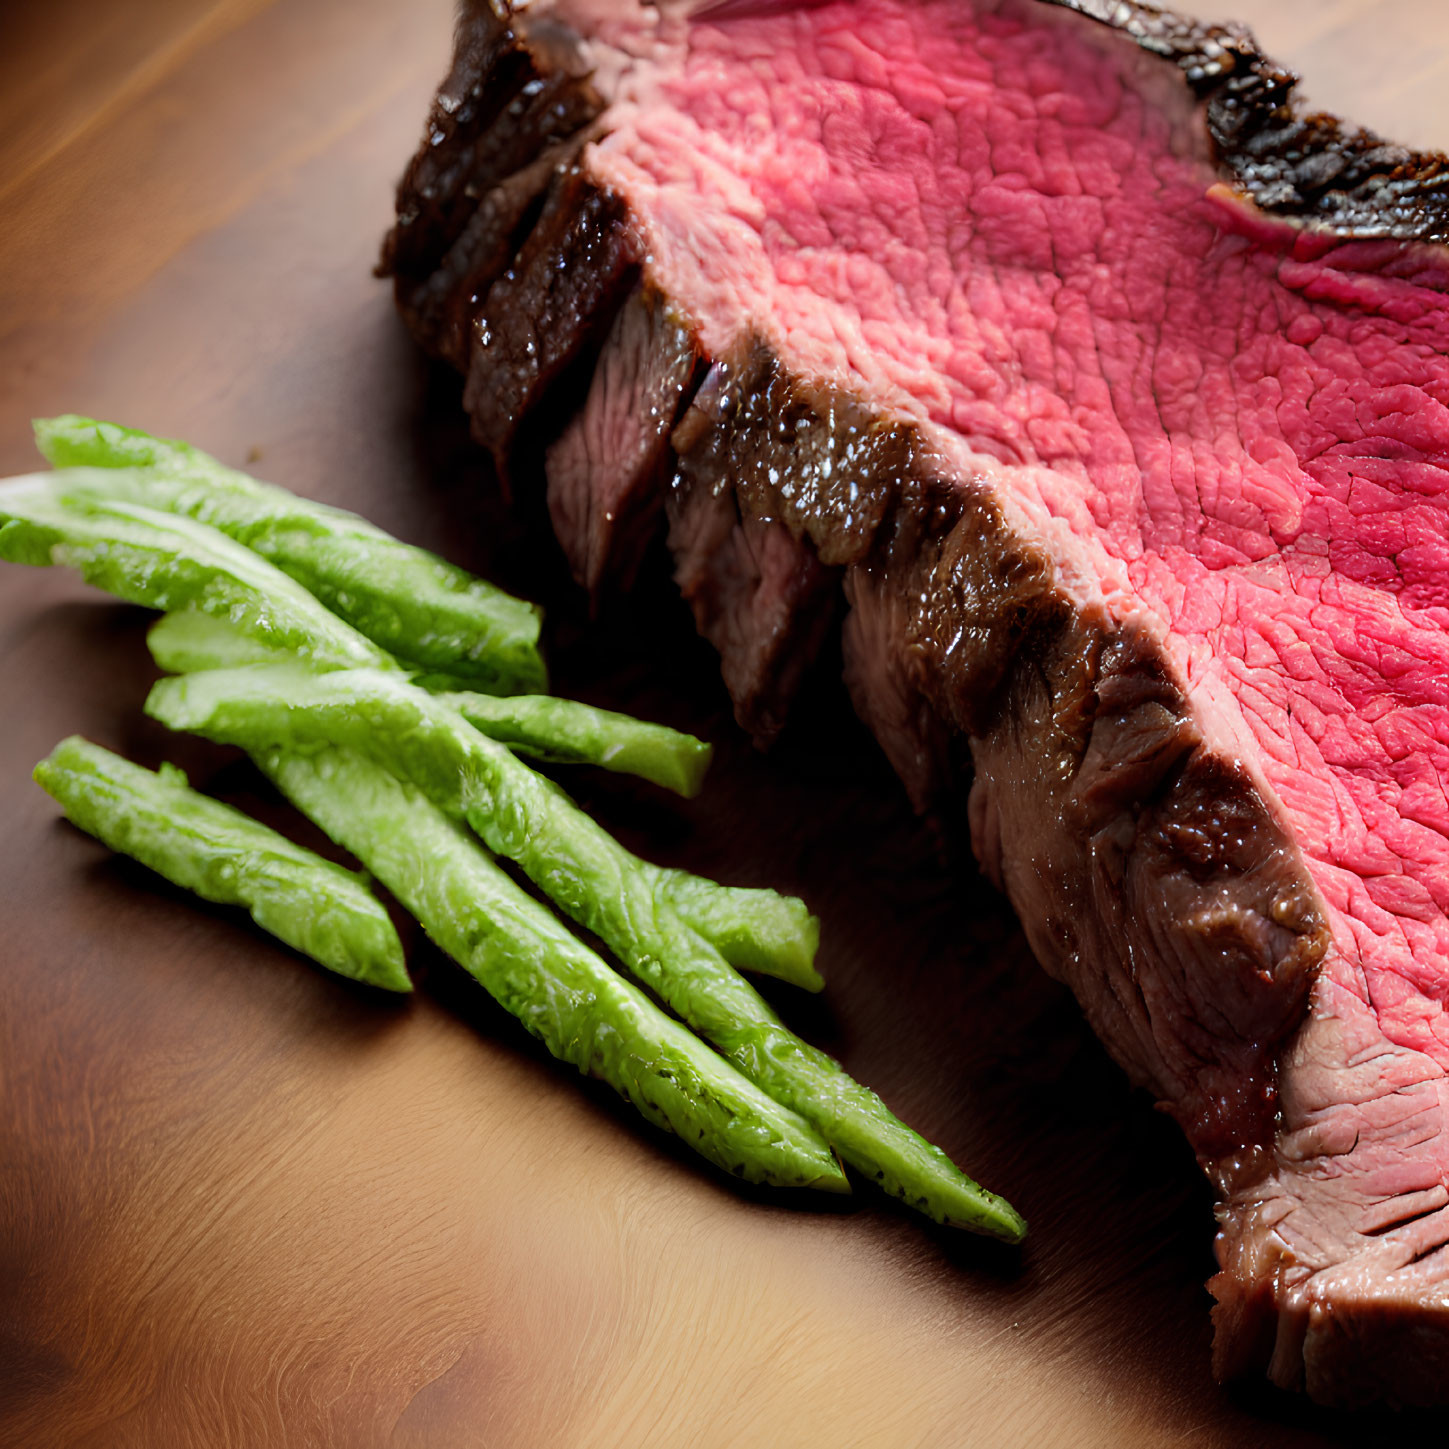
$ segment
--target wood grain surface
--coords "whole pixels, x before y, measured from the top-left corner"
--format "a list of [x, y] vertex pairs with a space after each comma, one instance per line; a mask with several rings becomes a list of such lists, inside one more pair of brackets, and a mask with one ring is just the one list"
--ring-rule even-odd
[[[1383, 1441], [1383, 1424], [1331, 1415], [1258, 1387], [1217, 1388], [1208, 1373], [1211, 1201], [1176, 1133], [1127, 1087], [1029, 957], [1002, 903], [959, 862], [949, 870], [825, 676], [775, 756], [755, 757], [733, 730], [713, 665], [659, 569], [590, 624], [542, 531], [503, 513], [458, 423], [458, 385], [416, 357], [369, 267], [450, 41], [449, 0], [9, 0], [0, 10], [0, 471], [30, 469], [29, 416], [78, 409], [177, 434], [304, 492], [345, 504], [549, 603], [552, 656], [561, 688], [704, 732], [721, 747], [711, 787], [688, 808], [602, 779], [569, 783], [633, 848], [727, 878], [800, 890], [824, 915], [825, 1000], [773, 993], [787, 1016], [1029, 1215], [1033, 1236], [1020, 1254], [927, 1227], [871, 1195], [824, 1205], [739, 1191], [545, 1056], [481, 992], [409, 934], [422, 990], [403, 1004], [329, 979], [224, 911], [197, 906], [65, 826], [27, 772], [60, 736], [77, 730], [148, 763], [175, 757], [203, 784], [314, 841], [232, 754], [166, 736], [138, 714], [150, 678], [141, 617], [50, 571], [0, 570], [0, 1444], [11, 1445], [785, 1446], [1292, 1445]], [[1236, 7], [1275, 52], [1304, 70], [1314, 99], [1419, 145], [1449, 145], [1449, 14], [1441, 0], [1259, 0]]]

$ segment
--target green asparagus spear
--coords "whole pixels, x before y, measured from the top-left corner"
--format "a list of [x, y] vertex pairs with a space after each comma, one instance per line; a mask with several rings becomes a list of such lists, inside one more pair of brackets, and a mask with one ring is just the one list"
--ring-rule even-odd
[[697, 794], [711, 758], [711, 747], [694, 736], [574, 701], [543, 695], [500, 698], [473, 692], [443, 692], [436, 696], [459, 711], [475, 728], [519, 753], [555, 763], [596, 765], [611, 771], [638, 776], [688, 798]]
[[612, 1084], [650, 1120], [673, 1131], [715, 1164], [751, 1181], [849, 1191], [849, 1184], [819, 1133], [758, 1089], [620, 977], [499, 868], [471, 835], [420, 794], [361, 753], [332, 747], [306, 755], [276, 750], [259, 752], [258, 763], [294, 804], [367, 865], [399, 898], [437, 944], [474, 975], [490, 994], [558, 1057]]
[[656, 872], [645, 868], [595, 823], [502, 747], [468, 727], [457, 714], [398, 676], [373, 670], [313, 676], [282, 668], [256, 667], [163, 680], [152, 690], [146, 710], [165, 724], [248, 748], [308, 748], [325, 739], [368, 751], [407, 777], [447, 812], [470, 823], [492, 850], [513, 860], [563, 910], [601, 937], [627, 967], [761, 1088], [811, 1122], [846, 1161], [936, 1220], [1020, 1240], [1026, 1224], [1011, 1206], [965, 1177], [943, 1153], [897, 1120], [875, 1095], [849, 1077], [832, 1059], [789, 1032], [765, 1002], [673, 908]]
[[[37, 420], [34, 425], [39, 450], [56, 466], [84, 465], [128, 471], [112, 480], [112, 495], [208, 523], [264, 556], [390, 653], [417, 666], [445, 672], [489, 693], [531, 693], [546, 690], [546, 671], [537, 647], [541, 611], [423, 549], [399, 541], [358, 516], [308, 500], [227, 467], [184, 442], [158, 438], [120, 425], [74, 416]], [[104, 489], [104, 480], [90, 476], [83, 486]]]
[[239, 630], [277, 652], [300, 657], [321, 668], [396, 668], [389, 656], [321, 605], [312, 595], [257, 554], [203, 524], [126, 502], [68, 500], [56, 479], [74, 475], [36, 474], [6, 480], [0, 487], [0, 559], [32, 565], [66, 565], [76, 568], [86, 581], [129, 602], [169, 611], [193, 609], [225, 618]]
[[404, 966], [402, 948], [388, 915], [361, 877], [327, 861], [228, 806], [191, 790], [182, 771], [168, 765], [153, 773], [75, 735], [61, 742], [33, 771], [36, 781], [61, 804], [69, 820], [114, 850], [133, 857], [168, 880], [216, 903], [245, 906], [259, 926], [332, 971], [389, 990], [405, 993], [413, 988]]

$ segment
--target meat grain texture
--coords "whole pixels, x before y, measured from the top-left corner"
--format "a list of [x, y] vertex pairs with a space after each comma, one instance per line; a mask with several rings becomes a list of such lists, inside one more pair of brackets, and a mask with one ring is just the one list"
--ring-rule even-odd
[[417, 338], [463, 371], [473, 430], [515, 488], [544, 485], [558, 537], [582, 583], [625, 578], [661, 526], [700, 630], [717, 646], [739, 720], [764, 743], [782, 726], [801, 675], [838, 625], [852, 699], [923, 810], [964, 777], [976, 855], [1011, 898], [1044, 967], [1069, 985], [1112, 1054], [1182, 1124], [1219, 1196], [1216, 1359], [1222, 1376], [1259, 1372], [1329, 1403], [1449, 1401], [1449, 268], [1446, 164], [1294, 107], [1293, 77], [1260, 55], [1249, 35], [1113, 0], [539, 1], [513, 12], [466, 0], [453, 63], [400, 192], [383, 262]]

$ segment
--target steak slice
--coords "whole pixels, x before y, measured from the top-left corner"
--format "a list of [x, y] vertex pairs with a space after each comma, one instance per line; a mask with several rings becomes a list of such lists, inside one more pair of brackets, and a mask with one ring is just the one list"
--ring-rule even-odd
[[672, 317], [667, 300], [651, 287], [641, 284], [621, 307], [596, 362], [584, 404], [547, 451], [548, 511], [578, 581], [596, 596], [610, 567], [626, 588], [648, 544], [673, 458], [669, 437], [688, 397], [692, 395], [699, 360], [691, 329], [685, 321]]
[[[1295, 107], [1292, 78], [1236, 27], [1205, 27], [1127, 0], [539, 0], [514, 14], [467, 0], [452, 72], [399, 194], [399, 223], [383, 255], [420, 337], [445, 317], [477, 435], [520, 488], [542, 457], [556, 526], [578, 574], [591, 585], [630, 562], [616, 503], [639, 521], [661, 490], [681, 588], [716, 646], [742, 723], [767, 740], [843, 601], [846, 673], [856, 705], [922, 807], [967, 767], [973, 849], [1014, 903], [1042, 965], [1069, 985], [1112, 1054], [1181, 1124], [1219, 1195], [1216, 1364], [1221, 1375], [1263, 1371], [1326, 1402], [1449, 1402], [1449, 260], [1449, 165]], [[526, 168], [559, 147], [547, 186]]]

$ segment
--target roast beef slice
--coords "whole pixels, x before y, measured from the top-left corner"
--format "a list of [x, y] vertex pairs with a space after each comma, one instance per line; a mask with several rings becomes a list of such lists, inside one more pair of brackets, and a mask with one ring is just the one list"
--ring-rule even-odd
[[843, 600], [851, 695], [923, 808], [969, 753], [971, 830], [978, 859], [1017, 905], [1037, 956], [1072, 989], [1113, 1055], [1182, 1125], [1219, 1192], [1217, 1360], [1223, 1374], [1262, 1370], [1325, 1401], [1449, 1399], [1449, 1017], [1449, 516], [1449, 325], [1445, 164], [1295, 106], [1292, 78], [1236, 27], [1206, 27], [1123, 0], [539, 1], [515, 16], [468, 0], [452, 70], [406, 177], [385, 259], [419, 338], [464, 369], [474, 430], [519, 487], [545, 465], [552, 515], [578, 576], [595, 589], [637, 557], [638, 525], [664, 513], [682, 590], [721, 658], [742, 724], [767, 741]]

